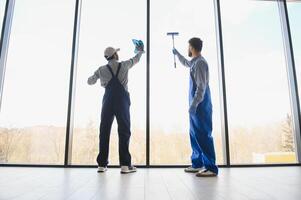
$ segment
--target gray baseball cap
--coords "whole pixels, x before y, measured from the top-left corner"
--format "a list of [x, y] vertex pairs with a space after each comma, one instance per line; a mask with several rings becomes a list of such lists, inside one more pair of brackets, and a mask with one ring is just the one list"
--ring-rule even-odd
[[111, 47], [107, 47], [104, 52], [104, 56], [107, 58], [109, 58], [113, 56], [116, 52], [120, 51], [120, 48], [114, 49], [116, 48]]

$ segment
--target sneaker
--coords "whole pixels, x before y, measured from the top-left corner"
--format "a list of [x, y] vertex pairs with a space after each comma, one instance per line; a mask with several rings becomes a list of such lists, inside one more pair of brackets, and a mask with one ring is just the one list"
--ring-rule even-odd
[[133, 173], [137, 171], [137, 168], [133, 166], [121, 166], [121, 173], [124, 174]]
[[216, 177], [217, 175], [217, 174], [207, 169], [205, 169], [200, 171], [195, 175], [198, 177]]
[[107, 167], [103, 167], [99, 166], [97, 170], [98, 173], [102, 173], [106, 171], [107, 171]]
[[194, 168], [191, 166], [188, 167], [183, 170], [188, 173], [196, 173], [204, 169], [205, 168]]

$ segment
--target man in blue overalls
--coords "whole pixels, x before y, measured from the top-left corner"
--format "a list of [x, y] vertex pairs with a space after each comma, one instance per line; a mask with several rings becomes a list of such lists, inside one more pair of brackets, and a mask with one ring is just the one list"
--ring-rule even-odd
[[119, 58], [117, 52], [120, 50], [110, 47], [106, 48], [104, 54], [105, 58], [109, 61], [107, 65], [99, 67], [95, 72], [88, 80], [88, 84], [91, 85], [96, 83], [99, 78], [102, 86], [105, 87], [105, 93], [103, 97], [102, 105], [100, 129], [99, 142], [99, 153], [97, 157], [98, 168], [98, 172], [103, 172], [107, 171], [109, 148], [110, 133], [114, 117], [116, 117], [118, 125], [119, 145], [119, 160], [121, 167], [121, 173], [129, 173], [136, 172], [136, 168], [131, 164], [131, 156], [129, 150], [129, 145], [131, 133], [130, 128], [130, 98], [128, 90], [128, 72], [131, 67], [138, 63], [143, 53], [143, 45], [135, 48], [136, 56], [124, 62], [118, 62]]
[[173, 49], [173, 53], [177, 56], [182, 64], [190, 69], [189, 105], [190, 104], [189, 112], [190, 124], [190, 139], [192, 150], [191, 160], [193, 165], [185, 169], [185, 172], [197, 173], [195, 174], [199, 177], [217, 176], [218, 172], [218, 169], [215, 163], [216, 159], [214, 147], [214, 142], [212, 136], [212, 107], [210, 90], [209, 83], [209, 74], [208, 65], [205, 59], [201, 54], [203, 43], [201, 39], [197, 38], [193, 38], [189, 40], [189, 46], [188, 53], [189, 57], [192, 57], [192, 60], [188, 60], [175, 49]]

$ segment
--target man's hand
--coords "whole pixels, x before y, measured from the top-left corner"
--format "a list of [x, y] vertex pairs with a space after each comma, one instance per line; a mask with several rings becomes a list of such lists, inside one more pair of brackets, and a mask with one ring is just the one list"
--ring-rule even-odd
[[173, 48], [172, 52], [173, 52], [174, 55], [178, 55], [180, 53], [176, 50], [178, 49]]
[[135, 46], [135, 53], [142, 52], [144, 52], [144, 44], [142, 40], [137, 40], [133, 39], [133, 42]]
[[189, 109], [189, 113], [194, 114], [196, 113], [197, 109], [197, 107], [193, 105], [191, 105]]
[[136, 46], [135, 50], [138, 52], [144, 52], [144, 44], [142, 43], [141, 45], [137, 46]]

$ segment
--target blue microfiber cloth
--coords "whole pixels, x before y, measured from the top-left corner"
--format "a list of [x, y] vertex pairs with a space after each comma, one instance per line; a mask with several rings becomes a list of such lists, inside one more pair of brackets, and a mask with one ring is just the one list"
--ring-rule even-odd
[[142, 40], [132, 39], [133, 44], [134, 42], [135, 47], [135, 51], [134, 51], [136, 54], [140, 51], [144, 51], [144, 45]]

